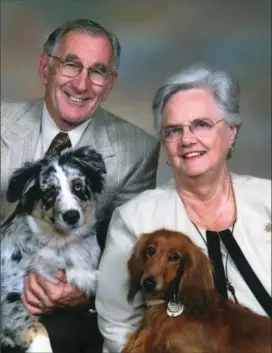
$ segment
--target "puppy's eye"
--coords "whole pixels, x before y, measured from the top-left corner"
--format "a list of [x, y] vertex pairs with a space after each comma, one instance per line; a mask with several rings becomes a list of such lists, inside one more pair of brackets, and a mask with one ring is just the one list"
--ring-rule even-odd
[[83, 186], [81, 182], [79, 181], [75, 181], [73, 184], [73, 190], [76, 192], [78, 192], [82, 190], [83, 188]]
[[179, 253], [174, 252], [174, 254], [173, 252], [170, 256], [169, 254], [168, 260], [174, 263], [178, 263], [180, 261], [181, 257]]
[[154, 247], [150, 246], [148, 247], [147, 247], [145, 251], [146, 255], [150, 257], [154, 255], [155, 255], [156, 251], [156, 249]]
[[44, 190], [43, 194], [43, 198], [47, 201], [51, 201], [55, 198], [56, 192], [56, 188], [53, 186], [49, 188], [45, 190]]

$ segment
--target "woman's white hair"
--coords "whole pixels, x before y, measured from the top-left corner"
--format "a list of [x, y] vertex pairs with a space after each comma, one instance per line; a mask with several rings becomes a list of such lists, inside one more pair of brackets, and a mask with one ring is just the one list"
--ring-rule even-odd
[[196, 88], [204, 89], [211, 93], [214, 99], [218, 109], [227, 124], [236, 126], [238, 131], [241, 125], [240, 108], [239, 100], [240, 98], [240, 91], [239, 86], [230, 75], [222, 71], [215, 71], [208, 67], [199, 65], [193, 65], [170, 77], [157, 91], [154, 97], [152, 106], [154, 119], [154, 125], [155, 131], [159, 134], [161, 133], [163, 121], [162, 113], [165, 106], [170, 98], [176, 93], [180, 91], [184, 91]]

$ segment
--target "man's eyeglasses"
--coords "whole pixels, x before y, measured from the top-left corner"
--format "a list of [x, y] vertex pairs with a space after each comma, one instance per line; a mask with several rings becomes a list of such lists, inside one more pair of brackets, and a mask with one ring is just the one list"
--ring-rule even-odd
[[81, 73], [84, 68], [88, 70], [88, 77], [91, 82], [95, 85], [100, 86], [104, 86], [108, 83], [110, 76], [112, 73], [112, 71], [106, 71], [106, 72], [98, 68], [94, 67], [87, 67], [83, 66], [80, 62], [69, 61], [65, 61], [58, 57], [50, 54], [48, 54], [48, 56], [58, 61], [59, 63], [58, 70], [61, 75], [71, 78], [75, 78], [76, 77]]
[[183, 124], [177, 125], [171, 125], [164, 128], [163, 127], [162, 134], [162, 139], [167, 142], [170, 142], [178, 140], [182, 137], [183, 131], [186, 126], [188, 127], [191, 133], [198, 137], [206, 136], [210, 134], [215, 125], [224, 120], [225, 119], [221, 119], [215, 122], [212, 121], [208, 119], [196, 119], [192, 121], [191, 120], [190, 124], [182, 125]]

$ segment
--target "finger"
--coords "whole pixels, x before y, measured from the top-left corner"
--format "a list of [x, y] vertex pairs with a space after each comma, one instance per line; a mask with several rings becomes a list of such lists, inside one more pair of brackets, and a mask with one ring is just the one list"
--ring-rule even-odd
[[64, 306], [68, 306], [73, 307], [79, 305], [85, 305], [87, 302], [88, 304], [88, 298], [85, 294], [75, 287], [71, 285], [67, 284], [64, 288], [61, 305], [62, 304]]
[[52, 307], [53, 306], [55, 307], [60, 305], [62, 299], [64, 290], [67, 285], [67, 284], [62, 282], [54, 283], [41, 277], [37, 277], [39, 284], [42, 288], [45, 295], [50, 302]]
[[22, 293], [21, 298], [21, 300], [23, 304], [27, 310], [29, 312], [34, 315], [40, 314], [44, 312], [39, 308], [35, 306], [30, 305], [26, 300], [25, 294], [24, 296]]
[[40, 302], [42, 310], [50, 310], [53, 306], [53, 304], [41, 285], [38, 281], [37, 275], [34, 273], [32, 273], [25, 277], [24, 282], [24, 293], [27, 304], [33, 307], [36, 307], [38, 302]]

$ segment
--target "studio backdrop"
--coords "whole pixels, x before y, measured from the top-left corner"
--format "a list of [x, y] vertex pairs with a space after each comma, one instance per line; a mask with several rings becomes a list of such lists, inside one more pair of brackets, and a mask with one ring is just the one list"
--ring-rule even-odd
[[[108, 100], [104, 103], [104, 107], [154, 134], [151, 107], [151, 102], [155, 92], [168, 76], [193, 63], [204, 63], [213, 67], [225, 70], [234, 75], [241, 85], [241, 113], [243, 122], [233, 156], [230, 163], [233, 172], [271, 178], [271, 0], [125, 0], [121, 1], [115, 0], [1, 0], [1, 94], [2, 98], [20, 99], [38, 97], [43, 94], [43, 88], [40, 84], [38, 76], [38, 59], [44, 40], [53, 29], [67, 20], [86, 17], [98, 22], [116, 34], [120, 39], [122, 46], [122, 55], [118, 81]], [[158, 174], [158, 184], [164, 183], [171, 176], [164, 152], [162, 152]]]

